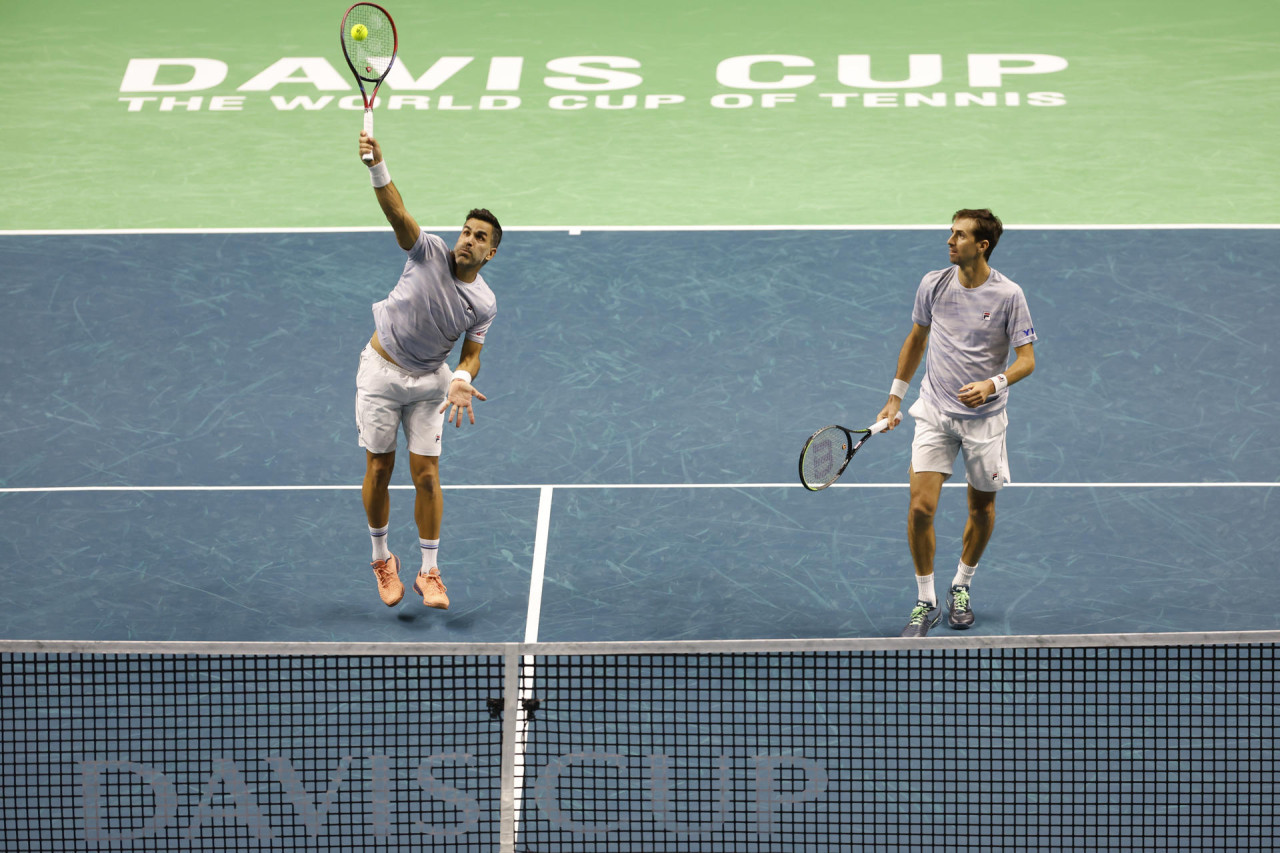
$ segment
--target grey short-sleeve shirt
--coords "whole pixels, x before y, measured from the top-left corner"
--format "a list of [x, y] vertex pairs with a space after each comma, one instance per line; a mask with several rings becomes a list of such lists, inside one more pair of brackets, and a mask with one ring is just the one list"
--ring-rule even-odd
[[405, 369], [415, 372], [433, 372], [444, 362], [459, 338], [463, 336], [482, 344], [496, 313], [496, 298], [481, 275], [468, 284], [453, 277], [449, 262], [450, 250], [441, 238], [424, 230], [410, 251], [401, 277], [386, 299], [373, 305], [372, 310], [380, 342], [388, 354]]
[[958, 400], [956, 394], [963, 385], [1002, 373], [1008, 365], [1010, 350], [1035, 341], [1036, 335], [1024, 294], [1021, 287], [992, 268], [988, 280], [976, 288], [966, 288], [959, 282], [957, 266], [925, 274], [917, 290], [912, 317], [914, 324], [930, 327], [925, 376], [921, 384], [921, 396], [938, 410], [950, 416], [961, 418], [979, 418], [994, 415], [1006, 408], [1009, 390], [994, 395], [978, 408], [970, 409]]

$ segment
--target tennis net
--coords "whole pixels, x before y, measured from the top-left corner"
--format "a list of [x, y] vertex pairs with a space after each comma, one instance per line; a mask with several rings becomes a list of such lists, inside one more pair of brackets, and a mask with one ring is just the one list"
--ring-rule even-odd
[[34, 851], [215, 849], [226, 850], [700, 851], [1003, 850], [1271, 850], [1275, 844], [1276, 653], [1280, 632], [748, 642], [441, 645], [0, 642], [3, 838], [11, 848]]

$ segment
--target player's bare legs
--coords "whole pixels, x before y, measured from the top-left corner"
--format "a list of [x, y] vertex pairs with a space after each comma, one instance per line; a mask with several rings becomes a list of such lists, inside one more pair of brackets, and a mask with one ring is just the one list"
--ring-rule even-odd
[[362, 499], [370, 528], [382, 528], [388, 526], [390, 509], [389, 488], [395, 462], [396, 451], [383, 454], [376, 454], [366, 451], [366, 470], [362, 486]]
[[995, 521], [995, 501], [997, 493], [982, 491], [969, 486], [968, 491], [969, 513], [963, 536], [962, 561], [969, 566], [977, 566], [993, 533]]
[[938, 472], [918, 472], [910, 469], [910, 501], [908, 515], [908, 542], [915, 569], [919, 591], [916, 605], [901, 636], [925, 636], [929, 628], [939, 621], [941, 613], [933, 583], [933, 565], [936, 548], [934, 521], [942, 486], [948, 476]]
[[[432, 559], [438, 547], [441, 529], [443, 509], [442, 492], [439, 479], [439, 457], [410, 453], [410, 472], [416, 491], [415, 514], [420, 540], [424, 543], [422, 568], [414, 582], [414, 589], [423, 596], [424, 605], [439, 609], [448, 609], [449, 600], [438, 569]], [[429, 549], [425, 543], [435, 543]]]
[[366, 471], [362, 485], [362, 498], [371, 534], [380, 531], [374, 538], [375, 550], [372, 566], [377, 582], [381, 599], [389, 606], [397, 604], [403, 598], [404, 587], [399, 578], [399, 560], [387, 550], [385, 542], [390, 510], [389, 487], [395, 463], [395, 452], [376, 454], [366, 451]]
[[934, 521], [942, 486], [947, 476], [938, 472], [917, 472], [910, 470], [910, 500], [908, 516], [908, 542], [917, 577], [926, 577], [932, 575], [936, 544]]
[[971, 484], [968, 488], [968, 502], [969, 512], [963, 536], [961, 558], [956, 574], [947, 594], [948, 623], [951, 628], [963, 630], [974, 625], [975, 618], [971, 603], [970, 586], [973, 575], [993, 532], [995, 520], [995, 492], [977, 490]]
[[410, 452], [410, 473], [416, 491], [415, 508], [415, 519], [421, 539], [435, 540], [440, 537], [442, 518], [442, 492], [439, 479], [439, 457], [418, 455]]

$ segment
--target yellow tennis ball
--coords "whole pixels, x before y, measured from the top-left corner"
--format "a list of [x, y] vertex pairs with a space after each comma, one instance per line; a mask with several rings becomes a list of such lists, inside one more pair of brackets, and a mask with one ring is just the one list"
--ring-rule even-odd
[[366, 26], [362, 24], [357, 24], [352, 27], [351, 34], [354, 41], [364, 41], [368, 36], [368, 30]]

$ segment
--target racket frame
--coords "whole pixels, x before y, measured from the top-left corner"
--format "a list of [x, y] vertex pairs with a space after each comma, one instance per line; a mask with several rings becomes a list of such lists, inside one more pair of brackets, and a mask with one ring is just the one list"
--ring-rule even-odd
[[[364, 105], [363, 128], [366, 135], [373, 137], [373, 107], [378, 90], [393, 66], [398, 50], [398, 32], [393, 19], [384, 7], [376, 3], [358, 2], [349, 7], [343, 16], [340, 26], [340, 42], [346, 62], [356, 79]], [[391, 28], [393, 40], [392, 52], [380, 76], [375, 79], [365, 78], [356, 67], [348, 51], [346, 42], [347, 22], [352, 11], [359, 6], [371, 6], [383, 14]], [[371, 163], [373, 154], [370, 152], [361, 156], [366, 163]], [[365, 82], [373, 83], [372, 93], [366, 93]]]
[[[816, 431], [806, 440], [799, 458], [799, 476], [802, 486], [809, 491], [821, 491], [833, 485], [842, 475], [857, 452], [869, 438], [887, 428], [889, 421], [884, 419], [865, 429], [852, 429], [839, 425], [827, 425]], [[812, 485], [806, 480], [804, 473], [804, 461], [811, 445], [818, 436], [831, 429], [843, 430], [846, 440], [846, 450], [845, 459], [833, 477], [826, 484]], [[860, 439], [855, 442], [854, 435], [861, 435]], [[901, 420], [900, 414], [895, 423]]]

